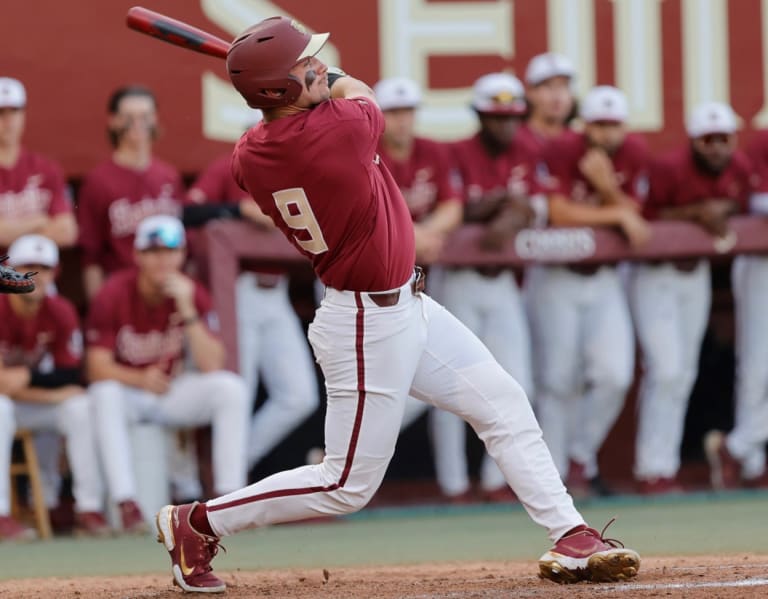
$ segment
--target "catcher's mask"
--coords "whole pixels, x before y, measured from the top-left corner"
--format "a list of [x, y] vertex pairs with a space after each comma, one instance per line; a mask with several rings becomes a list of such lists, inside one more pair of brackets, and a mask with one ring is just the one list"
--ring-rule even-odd
[[[279, 16], [266, 19], [247, 29], [236, 38], [229, 49], [226, 62], [227, 68], [232, 84], [252, 108], [271, 108], [289, 105], [296, 101], [302, 92], [303, 84], [288, 72], [300, 60], [317, 54], [329, 38], [329, 33], [309, 34], [301, 24], [289, 18]], [[283, 92], [278, 96], [267, 94], [265, 90], [277, 90]]]

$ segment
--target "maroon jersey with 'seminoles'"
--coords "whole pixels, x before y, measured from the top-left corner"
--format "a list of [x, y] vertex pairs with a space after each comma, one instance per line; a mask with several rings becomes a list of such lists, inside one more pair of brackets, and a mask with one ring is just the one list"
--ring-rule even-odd
[[461, 189], [457, 182], [452, 180], [450, 159], [447, 148], [435, 141], [418, 137], [413, 140], [411, 155], [406, 161], [395, 160], [386, 150], [380, 141], [378, 148], [378, 153], [397, 183], [407, 204], [414, 222], [418, 222], [435, 209], [438, 204], [447, 201], [461, 199]]
[[[155, 365], [166, 368], [167, 372], [175, 372], [177, 364], [183, 357], [184, 347], [184, 330], [173, 299], [168, 298], [157, 304], [149, 304], [139, 294], [136, 270], [131, 269], [112, 275], [99, 291], [92, 301], [89, 312], [86, 329], [86, 341], [88, 345], [105, 348], [113, 351], [115, 360], [119, 363], [135, 367]], [[218, 332], [218, 322], [209, 295], [200, 284], [195, 283], [194, 304], [204, 324], [213, 332]]]
[[0, 165], [0, 219], [11, 219], [42, 215], [55, 216], [59, 214], [72, 212], [72, 203], [66, 189], [64, 177], [61, 168], [54, 162], [38, 154], [22, 149], [16, 164], [9, 168]]
[[464, 200], [468, 203], [479, 200], [487, 193], [504, 190], [525, 195], [530, 195], [539, 191], [539, 185], [536, 179], [537, 156], [520, 144], [513, 142], [506, 151], [497, 156], [490, 155], [480, 140], [480, 134], [454, 143], [451, 147], [454, 165], [461, 178]]
[[246, 133], [237, 144], [232, 161], [233, 174], [239, 185], [249, 192], [264, 213], [269, 215], [294, 246], [312, 261], [314, 270], [323, 283], [336, 289], [358, 291], [382, 291], [402, 286], [413, 273], [415, 255], [413, 227], [408, 209], [396, 183], [375, 150], [384, 127], [383, 116], [377, 105], [364, 98], [327, 100], [311, 110], [258, 125]]
[[56, 368], [75, 368], [80, 366], [82, 355], [82, 336], [76, 310], [70, 302], [61, 296], [46, 296], [38, 313], [30, 318], [22, 318], [13, 312], [7, 295], [0, 295], [0, 358], [4, 366], [25, 366], [45, 373]]
[[[583, 134], [575, 134], [560, 137], [544, 149], [542, 158], [548, 172], [550, 189], [575, 201], [600, 204], [601, 200], [594, 188], [580, 170], [579, 163], [590, 147], [587, 137]], [[610, 157], [620, 190], [639, 203], [644, 203], [647, 197], [648, 180], [649, 151], [644, 138], [630, 133], [616, 152]]]
[[695, 163], [690, 147], [686, 146], [662, 157], [651, 165], [649, 194], [645, 209], [646, 217], [657, 218], [662, 207], [692, 204], [709, 199], [731, 199], [738, 202], [742, 210], [746, 210], [750, 194], [753, 190], [755, 179], [751, 164], [745, 154], [738, 150], [734, 153], [729, 165], [719, 174], [708, 173]]
[[86, 176], [80, 191], [77, 211], [80, 231], [79, 244], [82, 248], [83, 264], [88, 265], [99, 265], [108, 273], [133, 265], [133, 242], [137, 225], [146, 217], [159, 214], [180, 216], [183, 197], [181, 177], [175, 168], [157, 159], [153, 159], [147, 169], [140, 171], [123, 167], [109, 159], [96, 167]]

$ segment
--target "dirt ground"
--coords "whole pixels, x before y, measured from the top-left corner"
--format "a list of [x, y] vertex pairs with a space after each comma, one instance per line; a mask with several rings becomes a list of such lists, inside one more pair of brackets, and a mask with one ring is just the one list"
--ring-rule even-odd
[[[624, 597], [748, 598], [768, 596], [768, 555], [745, 555], [649, 558], [642, 562], [639, 576], [631, 582], [599, 585], [586, 583], [564, 587], [537, 578], [534, 562], [446, 563], [399, 566], [334, 568], [327, 570], [310, 570], [232, 571], [219, 573], [228, 585], [227, 597], [236, 598], [257, 597], [303, 599], [331, 598], [336, 599], [443, 599], [534, 597], [584, 599], [588, 597]], [[14, 597], [100, 598], [178, 598], [183, 594], [173, 587], [169, 575], [158, 575], [80, 578], [48, 578], [0, 581], [0, 598]]]

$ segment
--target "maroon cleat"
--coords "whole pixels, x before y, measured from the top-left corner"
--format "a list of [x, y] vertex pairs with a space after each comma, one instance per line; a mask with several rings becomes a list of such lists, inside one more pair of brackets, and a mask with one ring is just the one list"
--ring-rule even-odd
[[136, 502], [132, 500], [120, 502], [119, 506], [121, 517], [123, 531], [130, 534], [146, 534], [149, 530], [147, 523], [142, 513], [140, 508]]
[[704, 441], [704, 447], [706, 456], [710, 466], [710, 477], [713, 488], [720, 490], [727, 489], [735, 489], [739, 487], [741, 476], [741, 463], [731, 454], [727, 448], [725, 435], [720, 431], [714, 430], [706, 434]]
[[159, 542], [163, 543], [171, 557], [174, 582], [186, 592], [223, 593], [226, 589], [225, 583], [213, 574], [210, 563], [217, 553], [219, 546], [219, 538], [200, 533], [191, 526], [190, 515], [198, 502], [178, 506], [170, 505], [165, 506], [157, 513], [156, 522]]
[[101, 512], [92, 511], [90, 512], [80, 512], [76, 513], [75, 518], [74, 532], [76, 536], [80, 536], [101, 538], [110, 536], [112, 531]]
[[640, 565], [640, 558], [636, 551], [624, 547], [619, 541], [604, 538], [603, 534], [613, 521], [612, 519], [600, 534], [594, 529], [584, 526], [577, 527], [558, 540], [553, 547], [539, 559], [539, 577], [563, 584], [583, 581], [600, 582], [610, 582], [626, 580], [637, 575]]
[[26, 526], [9, 516], [0, 516], [0, 541], [24, 542], [33, 540], [37, 538], [35, 530]]

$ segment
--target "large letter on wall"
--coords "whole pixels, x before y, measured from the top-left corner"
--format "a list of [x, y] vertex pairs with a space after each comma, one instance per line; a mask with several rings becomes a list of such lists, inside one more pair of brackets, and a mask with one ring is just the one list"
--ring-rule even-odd
[[628, 99], [630, 110], [630, 126], [635, 129], [646, 130], [659, 130], [663, 124], [662, 82], [661, 65], [660, 0], [614, 0], [615, 5], [614, 16], [615, 23], [616, 77], [617, 86], [624, 91]]
[[548, 24], [548, 50], [568, 56], [574, 63], [577, 74], [576, 78], [577, 94], [582, 97], [595, 84], [595, 31], [594, 26], [595, 20], [593, 0], [548, 0], [547, 6]]
[[[254, 122], [256, 113], [248, 107], [240, 95], [234, 90], [229, 81], [223, 79], [211, 72], [205, 72], [202, 79], [203, 133], [206, 138], [224, 141], [235, 141], [241, 136], [244, 130]], [[247, 27], [265, 18], [279, 14], [285, 14], [285, 10], [266, 0], [201, 0], [202, 9], [208, 18], [230, 33], [233, 38]], [[337, 50], [329, 40], [319, 55], [329, 64], [339, 65]]]
[[452, 138], [469, 133], [475, 126], [475, 120], [468, 108], [471, 92], [467, 89], [443, 90], [428, 90], [427, 60], [430, 55], [446, 54], [450, 55], [497, 54], [509, 59], [513, 55], [512, 22], [512, 9], [510, 0], [494, 0], [486, 2], [428, 2], [424, 0], [378, 0], [381, 40], [381, 77], [402, 76], [415, 80], [424, 91], [424, 105], [419, 114], [419, 130], [433, 137]]
[[684, 54], [683, 69], [686, 115], [698, 104], [709, 101], [719, 101], [728, 103], [730, 99], [728, 61], [727, 29], [728, 17], [726, 0], [683, 0], [682, 20], [683, 24], [683, 50]]

